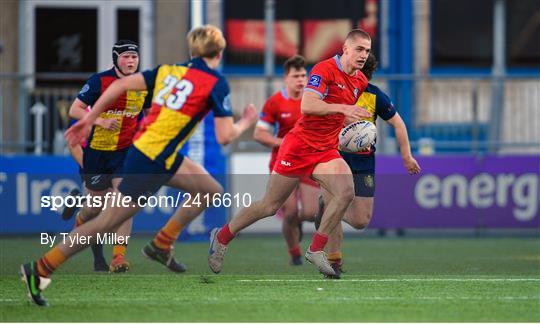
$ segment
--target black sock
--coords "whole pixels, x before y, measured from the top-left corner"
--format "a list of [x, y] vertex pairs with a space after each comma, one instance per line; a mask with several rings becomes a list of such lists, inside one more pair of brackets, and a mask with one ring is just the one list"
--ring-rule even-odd
[[94, 259], [94, 263], [101, 262], [105, 262], [105, 258], [103, 252], [103, 244], [94, 244], [90, 246], [93, 254]]

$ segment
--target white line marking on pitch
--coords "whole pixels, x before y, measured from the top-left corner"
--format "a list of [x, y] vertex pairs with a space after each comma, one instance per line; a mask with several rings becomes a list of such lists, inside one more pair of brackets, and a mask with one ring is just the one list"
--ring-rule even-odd
[[[413, 297], [391, 296], [356, 296], [352, 297], [342, 296], [329, 296], [325, 297], [327, 301], [347, 301], [370, 300], [433, 300], [497, 300], [501, 301], [526, 300], [540, 300], [540, 296], [421, 296]], [[112, 296], [108, 296], [101, 299], [91, 298], [49, 298], [49, 301], [62, 304], [67, 304], [77, 302], [90, 302], [97, 303], [102, 302], [106, 303], [115, 302], [127, 302], [135, 304], [139, 303], [150, 304], [163, 302], [158, 296], [139, 298], [129, 298]], [[214, 297], [199, 298], [198, 302], [204, 302], [217, 303], [224, 302], [271, 301], [281, 300], [281, 298], [277, 299], [267, 298], [256, 298], [252, 296], [238, 297], [221, 299]], [[24, 299], [16, 299], [7, 298], [0, 299], [0, 303], [21, 303]], [[186, 298], [169, 298], [167, 302], [185, 302]], [[307, 301], [316, 299], [308, 298]]]
[[540, 278], [404, 278], [400, 279], [394, 278], [389, 278], [387, 279], [342, 279], [338, 280], [318, 279], [239, 279], [238, 282], [439, 282], [437, 281], [444, 282], [517, 282], [540, 281]]
[[[410, 300], [429, 301], [441, 301], [464, 300], [491, 301], [512, 301], [535, 300], [540, 300], [540, 296], [423, 296], [413, 297], [391, 296], [356, 296], [352, 297], [342, 296], [326, 296], [326, 301], [393, 301]], [[158, 297], [152, 298], [129, 298], [110, 296], [103, 298], [49, 298], [49, 301], [62, 305], [77, 302], [107, 303], [114, 302], [128, 302], [134, 304], [162, 304], [162, 300]], [[226, 298], [222, 300], [214, 297], [199, 298], [197, 302], [202, 303], [206, 302], [209, 303], [238, 302], [264, 302], [281, 300], [281, 298], [277, 299], [268, 298], [264, 297], [258, 298], [251, 296], [244, 297]], [[0, 303], [19, 303], [27, 301], [22, 299], [0, 299]], [[185, 302], [186, 298], [172, 298], [166, 300], [169, 302]], [[316, 300], [318, 299], [307, 298], [305, 301]]]

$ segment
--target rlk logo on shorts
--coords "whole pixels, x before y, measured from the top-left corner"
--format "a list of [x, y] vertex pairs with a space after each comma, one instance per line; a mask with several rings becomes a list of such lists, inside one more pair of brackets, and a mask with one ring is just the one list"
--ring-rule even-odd
[[291, 163], [283, 160], [281, 160], [281, 165], [289, 167], [291, 167]]

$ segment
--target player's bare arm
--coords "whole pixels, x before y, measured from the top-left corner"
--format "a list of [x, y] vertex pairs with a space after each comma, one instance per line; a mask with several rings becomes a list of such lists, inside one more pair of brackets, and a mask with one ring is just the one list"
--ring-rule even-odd
[[398, 142], [400, 149], [401, 154], [404, 165], [410, 175], [417, 174], [422, 170], [419, 165], [412, 155], [407, 131], [406, 126], [402, 119], [397, 112], [394, 116], [387, 121], [395, 130], [396, 138]]
[[321, 100], [320, 96], [314, 92], [306, 91], [303, 95], [302, 99], [301, 108], [302, 113], [306, 115], [317, 115], [321, 116], [339, 113], [343, 114], [347, 120], [355, 121], [364, 118], [368, 118], [372, 115], [367, 111], [358, 109], [358, 106], [354, 105], [336, 104], [329, 104]]
[[118, 80], [112, 83], [103, 94], [102, 94], [94, 105], [92, 109], [85, 118], [92, 122], [96, 120], [98, 116], [102, 113], [124, 93], [129, 90], [133, 90], [137, 91], [147, 90], [147, 86], [145, 81], [141, 73], [137, 73], [124, 78]]
[[216, 138], [220, 145], [226, 145], [230, 143], [236, 139], [244, 132], [255, 124], [257, 120], [258, 116], [256, 108], [252, 104], [248, 104], [244, 109], [241, 119], [235, 123], [232, 117], [220, 117], [214, 118]]
[[[88, 105], [81, 100], [76, 98], [72, 104], [69, 110], [69, 116], [74, 119], [81, 120], [89, 113], [87, 109]], [[119, 125], [118, 120], [113, 118], [109, 119], [105, 119], [100, 117], [99, 116], [93, 124], [106, 129], [114, 131], [118, 129]]]
[[255, 141], [256, 141], [267, 147], [271, 148], [275, 147], [280, 146], [282, 142], [282, 138], [279, 138], [273, 135], [270, 131], [270, 130], [262, 126], [257, 126], [254, 131], [253, 137]]
[[72, 104], [69, 110], [69, 117], [79, 120], [85, 117], [88, 113], [87, 109], [88, 105], [81, 100], [80, 99], [76, 98]]

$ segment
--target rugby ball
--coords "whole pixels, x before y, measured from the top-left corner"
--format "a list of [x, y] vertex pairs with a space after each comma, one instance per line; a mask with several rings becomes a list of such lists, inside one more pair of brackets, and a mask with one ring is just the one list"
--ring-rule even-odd
[[350, 124], [344, 127], [341, 131], [339, 135], [339, 150], [352, 153], [357, 152], [364, 151], [368, 149], [375, 144], [376, 140], [377, 133], [376, 126], [372, 123], [368, 121], [362, 120]]

